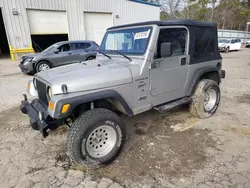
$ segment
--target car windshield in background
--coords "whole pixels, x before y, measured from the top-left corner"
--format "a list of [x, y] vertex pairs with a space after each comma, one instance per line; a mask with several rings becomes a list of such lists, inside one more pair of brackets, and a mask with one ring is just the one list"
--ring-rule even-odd
[[50, 46], [44, 50], [43, 51], [43, 52], [47, 53], [45, 52], [49, 52], [59, 46], [55, 44]]
[[230, 41], [231, 40], [223, 39], [219, 39], [219, 43], [229, 43]]
[[151, 33], [152, 28], [150, 27], [144, 27], [142, 28], [137, 28], [118, 30], [112, 31], [108, 31], [105, 35], [100, 48], [100, 51], [104, 53], [114, 53], [115, 55], [115, 51], [118, 51], [124, 54], [144, 54], [147, 48]]

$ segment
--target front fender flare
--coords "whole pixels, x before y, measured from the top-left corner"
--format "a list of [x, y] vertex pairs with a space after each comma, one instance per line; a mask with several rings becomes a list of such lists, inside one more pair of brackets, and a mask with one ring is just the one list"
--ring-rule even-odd
[[[94, 93], [86, 94], [78, 96], [75, 96], [71, 98], [68, 98], [62, 99], [56, 102], [55, 112], [54, 113], [53, 118], [58, 119], [64, 118], [70, 116], [75, 108], [79, 105], [82, 104], [97, 100], [103, 99], [106, 98], [111, 98], [111, 97], [116, 99], [120, 102], [124, 109], [127, 115], [132, 116], [133, 114], [132, 110], [122, 96], [117, 92], [113, 90], [107, 90], [103, 91], [99, 91]], [[70, 104], [70, 108], [69, 111], [64, 114], [61, 114], [61, 110], [64, 104]]]

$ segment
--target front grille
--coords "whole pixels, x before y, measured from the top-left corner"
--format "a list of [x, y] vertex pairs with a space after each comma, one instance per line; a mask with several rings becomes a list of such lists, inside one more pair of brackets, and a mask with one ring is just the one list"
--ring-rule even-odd
[[47, 88], [46, 84], [42, 82], [37, 79], [36, 80], [36, 84], [35, 84], [38, 94], [40, 100], [43, 101], [47, 106], [48, 104], [47, 92]]

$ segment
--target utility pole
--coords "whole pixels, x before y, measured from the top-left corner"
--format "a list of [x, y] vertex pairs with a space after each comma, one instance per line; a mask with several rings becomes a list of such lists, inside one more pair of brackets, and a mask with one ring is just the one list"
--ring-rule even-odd
[[246, 42], [247, 42], [248, 34], [248, 30], [250, 23], [250, 22], [247, 22], [246, 27], [245, 41]]

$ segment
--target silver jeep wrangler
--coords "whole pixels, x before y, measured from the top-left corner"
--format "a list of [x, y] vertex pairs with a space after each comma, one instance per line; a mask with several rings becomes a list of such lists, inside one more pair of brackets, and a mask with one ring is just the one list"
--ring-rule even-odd
[[152, 21], [112, 27], [108, 29], [104, 37], [96, 59], [53, 69], [36, 74], [33, 80], [28, 83], [28, 93], [38, 98], [28, 102], [26, 94], [21, 104], [21, 111], [29, 116], [32, 128], [41, 132], [44, 137], [51, 131], [62, 125], [69, 124], [68, 147], [71, 159], [77, 164], [102, 165], [112, 162], [118, 155], [124, 145], [126, 138], [126, 131], [125, 124], [119, 116], [123, 115], [132, 116], [153, 109], [163, 112], [183, 104], [189, 104], [190, 113], [199, 118], [207, 118], [213, 115], [218, 107], [220, 100], [220, 90], [219, 86], [221, 79], [225, 77], [225, 73], [222, 69], [222, 60], [218, 48], [216, 24], [199, 22], [190, 20], [178, 20], [176, 21]]

